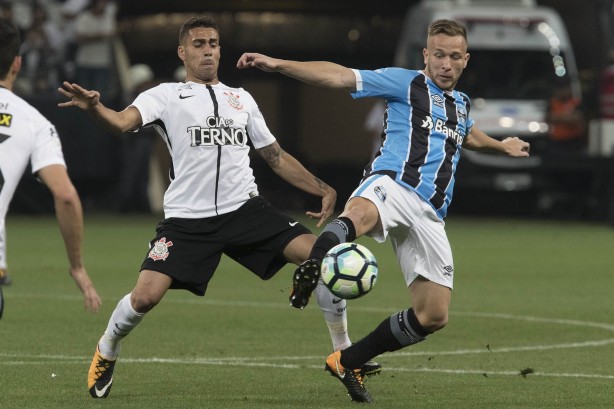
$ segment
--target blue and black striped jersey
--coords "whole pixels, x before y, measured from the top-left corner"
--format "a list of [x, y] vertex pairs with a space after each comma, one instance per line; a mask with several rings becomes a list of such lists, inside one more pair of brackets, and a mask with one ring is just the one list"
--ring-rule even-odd
[[382, 145], [375, 157], [365, 170], [365, 177], [375, 173], [388, 174], [398, 183], [413, 190], [433, 207], [442, 219], [446, 216], [448, 207], [451, 202], [454, 184], [454, 176], [459, 159], [462, 143], [474, 123], [469, 117], [470, 105], [469, 98], [464, 93], [457, 91], [443, 91], [421, 71], [410, 70], [399, 68], [385, 68], [373, 71], [365, 70], [353, 70], [357, 78], [356, 91], [352, 93], [353, 98], [375, 97], [385, 98], [386, 108]]

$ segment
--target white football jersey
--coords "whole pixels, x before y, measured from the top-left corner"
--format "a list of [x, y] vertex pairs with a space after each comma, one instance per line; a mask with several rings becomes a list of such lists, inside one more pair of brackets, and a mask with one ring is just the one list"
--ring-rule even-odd
[[65, 166], [60, 140], [54, 126], [41, 114], [33, 107], [24, 100], [5, 88], [0, 88], [0, 268], [6, 268], [5, 223], [5, 217], [8, 211], [10, 202], [29, 162], [32, 168], [32, 173], [38, 172], [41, 168], [51, 165], [57, 164]]
[[227, 213], [237, 209], [251, 197], [259, 194], [250, 164], [248, 138], [255, 149], [267, 146], [275, 142], [275, 137], [271, 134], [255, 101], [249, 93], [241, 88], [231, 88], [221, 83], [214, 85], [205, 85], [192, 82], [183, 83], [163, 83], [140, 94], [132, 104], [140, 112], [144, 126], [154, 126], [167, 143], [172, 159], [171, 183], [164, 196], [165, 217], [204, 218]]

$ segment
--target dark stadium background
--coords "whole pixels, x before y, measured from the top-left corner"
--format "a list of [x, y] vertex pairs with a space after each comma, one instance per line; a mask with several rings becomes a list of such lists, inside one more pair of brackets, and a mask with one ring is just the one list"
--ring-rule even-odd
[[[279, 75], [263, 73], [257, 70], [238, 71], [234, 65], [243, 51], [256, 51], [293, 59], [328, 59], [351, 67], [374, 68], [392, 65], [398, 35], [405, 12], [417, 0], [227, 0], [223, 1], [149, 0], [119, 2], [118, 20], [121, 38], [132, 64], [142, 63], [150, 65], [159, 79], [170, 81], [180, 62], [176, 54], [178, 28], [182, 21], [194, 14], [209, 14], [216, 18], [221, 27], [222, 59], [220, 69], [220, 81], [232, 86], [242, 86], [254, 94], [270, 127], [285, 149], [299, 158], [318, 175], [338, 189], [340, 206], [355, 186], [370, 153], [370, 135], [363, 129], [364, 118], [371, 106], [370, 101], [353, 101], [343, 93], [313, 89]], [[113, 212], [117, 198], [118, 182], [122, 176], [121, 137], [106, 135], [84, 112], [56, 108], [57, 100], [33, 99], [32, 103], [56, 125], [61, 136], [70, 174], [81, 195], [86, 212]], [[606, 66], [608, 50], [614, 48], [612, 0], [537, 0], [538, 4], [551, 7], [559, 11], [568, 27], [582, 79], [586, 114], [590, 118], [599, 115], [596, 98], [598, 73]], [[549, 216], [578, 218], [614, 223], [614, 166], [611, 160], [568, 169], [569, 173], [584, 172], [592, 185], [590, 205], [584, 195], [569, 194], [570, 199]], [[318, 202], [287, 186], [273, 175], [257, 157], [253, 163], [262, 193], [275, 203], [290, 210], [302, 211], [308, 206], [317, 206]], [[41, 186], [30, 176], [23, 179], [11, 208], [12, 213], [44, 213], [53, 211], [51, 199]], [[530, 197], [510, 195], [497, 204], [498, 213], [504, 215], [538, 216]], [[482, 197], [465, 198], [460, 193], [450, 212], [471, 212]], [[119, 109], [126, 105], [126, 99], [119, 94], [103, 100], [106, 104]], [[334, 121], [322, 121], [322, 112], [335, 112]], [[359, 37], [352, 39], [347, 35], [352, 29]], [[491, 192], [484, 192], [484, 198], [489, 198]]]

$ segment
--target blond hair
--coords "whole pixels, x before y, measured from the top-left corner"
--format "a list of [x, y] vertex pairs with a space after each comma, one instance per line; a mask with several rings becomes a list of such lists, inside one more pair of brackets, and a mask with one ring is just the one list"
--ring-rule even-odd
[[428, 30], [428, 36], [430, 37], [439, 34], [444, 34], [452, 37], [457, 36], [462, 36], [467, 42], [467, 32], [465, 26], [455, 21], [446, 19], [439, 19], [434, 21], [429, 25]]

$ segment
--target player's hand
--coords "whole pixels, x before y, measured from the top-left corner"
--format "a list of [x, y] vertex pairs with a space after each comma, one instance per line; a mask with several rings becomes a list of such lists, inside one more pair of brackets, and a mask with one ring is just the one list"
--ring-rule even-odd
[[278, 65], [279, 60], [272, 58], [262, 54], [254, 53], [244, 53], [239, 59], [236, 65], [238, 69], [244, 69], [253, 67], [258, 68], [262, 70], [267, 72], [271, 72], [275, 71]]
[[63, 82], [63, 87], [58, 88], [58, 91], [70, 100], [66, 102], [58, 103], [58, 107], [68, 107], [75, 106], [84, 110], [90, 110], [100, 102], [100, 92], [93, 90], [87, 90], [75, 83], [66, 82]]
[[101, 299], [97, 293], [94, 287], [90, 287], [85, 290], [84, 295], [84, 306], [86, 310], [93, 313], [97, 313], [102, 303]]
[[87, 273], [84, 267], [78, 267], [76, 268], [71, 268], [69, 272], [79, 288], [82, 291], [84, 299], [84, 306], [86, 310], [94, 313], [98, 312], [102, 302]]
[[311, 218], [318, 219], [317, 227], [321, 227], [321, 226], [328, 217], [332, 215], [334, 211], [336, 203], [337, 195], [336, 191], [328, 185], [325, 194], [322, 199], [322, 208], [320, 212], [316, 213], [308, 211], [305, 214]]
[[509, 156], [516, 157], [528, 157], [530, 149], [530, 144], [524, 141], [517, 137], [509, 137], [501, 141], [506, 145], [506, 152]]

